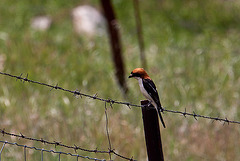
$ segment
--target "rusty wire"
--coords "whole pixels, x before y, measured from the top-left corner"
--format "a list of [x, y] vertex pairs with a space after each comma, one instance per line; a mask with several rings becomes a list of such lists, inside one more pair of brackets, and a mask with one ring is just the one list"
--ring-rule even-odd
[[[73, 149], [76, 153], [78, 149], [79, 150], [92, 153], [103, 153], [107, 154], [108, 153], [110, 157], [112, 153], [113, 154], [123, 159], [131, 161], [137, 161], [131, 158], [126, 157], [118, 153], [113, 149], [111, 149], [111, 145], [109, 137], [109, 133], [108, 136], [107, 135], [110, 144], [110, 148], [107, 150], [98, 150], [97, 148], [95, 149], [89, 149], [83, 148], [74, 144], [74, 146], [67, 145], [57, 141], [52, 141], [44, 140], [43, 138], [39, 139], [26, 136], [24, 134], [20, 133], [21, 134], [16, 134], [5, 131], [5, 129], [0, 129], [0, 133], [4, 136], [5, 135], [16, 137], [20, 139], [24, 139], [33, 141], [40, 142], [44, 144], [54, 145], [55, 147], [60, 146], [65, 148], [72, 149]], [[106, 123], [106, 127], [107, 129], [107, 125]], [[108, 134], [108, 129], [107, 132]]]
[[73, 156], [72, 157], [82, 158], [96, 161], [106, 161], [105, 159], [91, 158], [93, 157], [78, 155], [80, 154], [74, 154], [60, 151], [48, 150], [42, 148], [42, 149], [32, 146], [23, 145], [15, 142], [15, 143], [10, 142], [8, 141], [4, 141], [0, 140], [1, 143], [3, 143], [3, 147], [2, 147], [0, 155], [3, 151], [3, 149], [6, 145], [7, 144], [14, 145], [19, 147], [23, 147], [24, 149], [24, 160], [26, 161], [26, 149], [33, 149], [39, 151], [41, 151], [41, 156], [42, 154], [41, 158], [43, 158], [43, 152], [45, 152], [59, 154], [59, 161], [60, 161], [60, 156], [61, 154]]
[[[20, 80], [24, 82], [27, 82], [37, 84], [44, 86], [50, 87], [52, 91], [52, 89], [60, 90], [74, 94], [80, 96], [81, 98], [84, 97], [90, 98], [96, 100], [97, 100], [110, 104], [111, 108], [113, 104], [119, 104], [124, 105], [130, 108], [133, 107], [142, 107], [144, 106], [128, 103], [130, 102], [126, 102], [114, 100], [110, 98], [106, 99], [98, 97], [97, 94], [91, 95], [83, 93], [76, 89], [77, 90], [73, 90], [65, 89], [62, 87], [58, 86], [58, 84], [54, 85], [52, 85], [45, 83], [40, 82], [28, 79], [28, 73], [26, 77], [22, 77], [22, 74], [19, 76], [14, 75], [2, 72], [0, 72], [0, 74], [8, 76], [14, 78], [16, 78], [16, 80]], [[171, 110], [164, 108], [163, 109], [164, 112], [179, 114], [185, 117], [188, 116], [190, 116], [197, 120], [197, 118], [209, 119], [213, 121], [217, 121], [222, 122], [229, 124], [231, 123], [234, 124], [240, 124], [240, 121], [236, 121], [230, 120], [226, 117], [227, 118], [214, 117], [201, 115], [197, 114], [193, 111], [192, 113], [188, 112], [186, 112], [186, 108], [184, 112], [180, 111]]]
[[[4, 130], [5, 129], [0, 129], [0, 134], [1, 132], [3, 136], [6, 135], [12, 136], [20, 138], [39, 142], [56, 146], [59, 146], [67, 148], [72, 149], [76, 152], [78, 150], [95, 153], [108, 153], [109, 155], [110, 160], [112, 160], [112, 154], [126, 160], [135, 161], [133, 158], [129, 158], [117, 153], [113, 148], [112, 150], [112, 146], [109, 133], [108, 126], [107, 103], [113, 108], [113, 104], [119, 104], [124, 105], [130, 108], [133, 107], [142, 107], [144, 106], [128, 103], [130, 102], [117, 101], [109, 98], [107, 99], [101, 98], [96, 95], [98, 94], [91, 95], [83, 93], [78, 90], [72, 90], [66, 89], [57, 85], [52, 85], [28, 79], [28, 73], [26, 77], [22, 77], [22, 74], [19, 76], [14, 75], [2, 72], [0, 72], [0, 74], [8, 76], [14, 78], [23, 82], [27, 82], [37, 84], [44, 86], [46, 86], [52, 89], [57, 89], [77, 95], [81, 97], [85, 97], [100, 101], [105, 102], [105, 106], [106, 128], [106, 132], [109, 146], [108, 150], [104, 150], [92, 149], [86, 149], [76, 145], [72, 146], [63, 144], [61, 142], [53, 141], [53, 142], [42, 139], [43, 138], [39, 139], [28, 137], [20, 133], [19, 135], [17, 134], [10, 133]], [[194, 111], [191, 113], [187, 112], [185, 107], [185, 112], [179, 111], [171, 110], [164, 108], [163, 107], [163, 112], [165, 112], [179, 114], [185, 117], [190, 116], [197, 120], [197, 118], [209, 119], [213, 121], [218, 121], [223, 122], [229, 124], [229, 123], [236, 124], [240, 124], [240, 122], [238, 121], [233, 121], [226, 118], [213, 117], [196, 114]], [[38, 150], [37, 148], [33, 147], [28, 147], [25, 145], [21, 145], [19, 146], [24, 146], [24, 151], [27, 148]], [[7, 142], [5, 140], [4, 144], [18, 145], [20, 144]], [[59, 154], [59, 158], [60, 158], [60, 154], [64, 154], [69, 155], [68, 153], [62, 152], [63, 153], [56, 152]], [[81, 156], [76, 155], [80, 158]], [[52, 150], [49, 152], [53, 152]], [[85, 158], [89, 159], [88, 157]]]

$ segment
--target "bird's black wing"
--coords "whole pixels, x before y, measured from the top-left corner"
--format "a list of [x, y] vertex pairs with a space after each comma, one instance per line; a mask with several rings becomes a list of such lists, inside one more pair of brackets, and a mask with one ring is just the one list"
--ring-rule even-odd
[[143, 84], [144, 88], [148, 91], [149, 95], [153, 98], [153, 100], [157, 105], [157, 106], [161, 108], [161, 104], [159, 98], [158, 92], [154, 83], [151, 79], [143, 79]]
[[157, 105], [158, 106], [157, 109], [156, 109], [159, 115], [159, 116], [164, 128], [166, 128], [164, 121], [162, 117], [161, 112], [163, 110], [161, 106], [161, 104], [159, 98], [158, 92], [154, 83], [151, 79], [143, 79], [143, 85], [144, 87], [152, 98], [153, 100]]

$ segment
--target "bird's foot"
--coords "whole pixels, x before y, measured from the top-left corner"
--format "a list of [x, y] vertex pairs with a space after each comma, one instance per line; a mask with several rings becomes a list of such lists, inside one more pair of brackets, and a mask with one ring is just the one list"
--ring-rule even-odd
[[150, 100], [147, 106], [150, 107], [152, 104]]

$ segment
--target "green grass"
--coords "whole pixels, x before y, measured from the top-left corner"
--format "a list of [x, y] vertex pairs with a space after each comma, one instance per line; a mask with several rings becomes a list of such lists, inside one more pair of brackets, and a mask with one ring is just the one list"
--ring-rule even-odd
[[[239, 52], [240, 26], [239, 3], [235, 1], [208, 1], [204, 0], [190, 1], [172, 1], [159, 2], [153, 1], [140, 1], [147, 61], [149, 74], [154, 80], [160, 94], [162, 104], [169, 109], [184, 111], [185, 107], [188, 112], [194, 111], [198, 114], [226, 118], [240, 121], [240, 113], [238, 109], [240, 105], [240, 61]], [[70, 10], [80, 4], [91, 4], [100, 9], [98, 1], [31, 1], [27, 0], [17, 1], [1, 0], [0, 5], [0, 55], [6, 58], [2, 71], [17, 75], [28, 73], [30, 79], [64, 87], [72, 90], [79, 89], [81, 92], [94, 95], [97, 91], [99, 97], [127, 101], [137, 104], [143, 98], [138, 89], [137, 81], [127, 79], [128, 74], [136, 67], [140, 66], [139, 54], [136, 35], [133, 7], [131, 1], [125, 0], [114, 1], [114, 6], [120, 25], [126, 72], [126, 79], [129, 89], [128, 97], [124, 97], [116, 82], [107, 35], [91, 39], [83, 38], [73, 32]], [[34, 84], [25, 83], [0, 75], [0, 128], [17, 134], [22, 133], [33, 138], [42, 138], [52, 141], [60, 141], [65, 144], [71, 145], [75, 144], [88, 149], [107, 149], [108, 145], [105, 127], [104, 103], [86, 98], [77, 98], [68, 93], [54, 90]], [[165, 160], [183, 160], [190, 161], [195, 160], [240, 160], [240, 140], [239, 125], [223, 125], [219, 122], [212, 123], [210, 120], [187, 118], [166, 112], [163, 116], [168, 128], [161, 130]], [[147, 160], [141, 116], [141, 110], [137, 108], [128, 109], [127, 107], [113, 104], [113, 109], [108, 108], [109, 124], [110, 135], [113, 147], [121, 154], [139, 160]], [[31, 29], [30, 24], [32, 18], [39, 15], [47, 15], [53, 17], [53, 24], [47, 32], [36, 32]], [[18, 160], [23, 157], [23, 149], [8, 145], [4, 150], [2, 156], [4, 160]], [[5, 140], [48, 149], [55, 149], [55, 147], [6, 136], [0, 136], [1, 140]], [[40, 152], [28, 150], [28, 160], [38, 160], [41, 156]], [[79, 154], [108, 159], [108, 155], [90, 154], [79, 150]], [[58, 160], [58, 156], [45, 153], [44, 160]], [[65, 160], [75, 160], [76, 158], [61, 156]], [[63, 148], [57, 147], [56, 151], [68, 151]], [[113, 160], [122, 160], [117, 157]]]

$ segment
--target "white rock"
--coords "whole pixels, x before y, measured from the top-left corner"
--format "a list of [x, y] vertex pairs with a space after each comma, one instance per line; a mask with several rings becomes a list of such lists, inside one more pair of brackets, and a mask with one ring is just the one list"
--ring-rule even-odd
[[46, 16], [40, 16], [33, 18], [31, 23], [31, 27], [36, 30], [42, 31], [46, 31], [50, 26], [52, 22], [52, 19], [50, 17]]
[[85, 34], [89, 36], [100, 35], [102, 35], [105, 31], [105, 20], [101, 13], [98, 10], [91, 6], [85, 5], [81, 6], [79, 6], [73, 9], [72, 12], [73, 22], [74, 30], [79, 34]]

